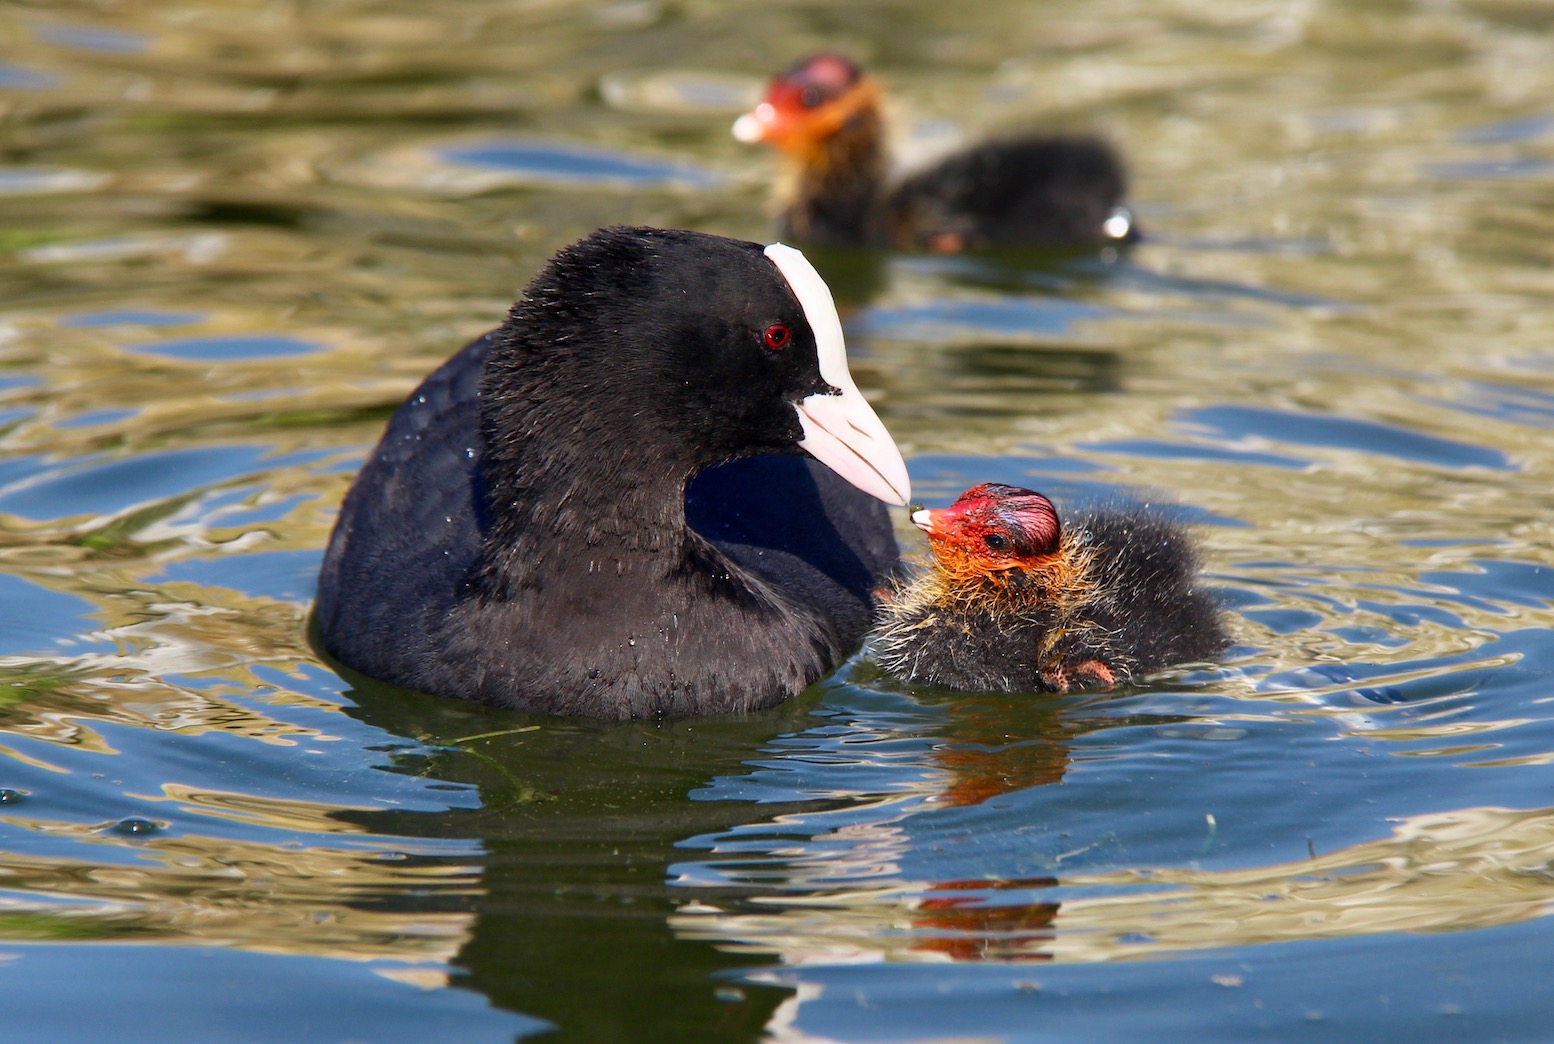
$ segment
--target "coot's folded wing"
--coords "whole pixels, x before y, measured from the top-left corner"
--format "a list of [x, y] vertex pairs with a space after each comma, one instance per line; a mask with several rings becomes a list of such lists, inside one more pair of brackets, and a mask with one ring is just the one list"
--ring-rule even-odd
[[392, 678], [413, 675], [406, 666], [424, 658], [480, 549], [480, 487], [474, 456], [477, 435], [478, 385], [492, 333], [466, 346], [425, 379], [395, 413], [344, 502], [320, 575], [317, 622], [326, 647], [357, 669], [374, 676]]

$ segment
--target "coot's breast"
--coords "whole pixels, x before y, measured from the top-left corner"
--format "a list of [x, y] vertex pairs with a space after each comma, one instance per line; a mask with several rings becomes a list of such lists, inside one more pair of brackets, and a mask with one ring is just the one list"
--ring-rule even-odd
[[687, 522], [737, 563], [783, 591], [789, 600], [831, 619], [845, 645], [858, 643], [872, 623], [875, 589], [889, 583], [898, 569], [899, 554], [886, 507], [814, 460], [796, 455], [769, 455], [740, 460], [702, 471], [689, 484], [686, 495]]

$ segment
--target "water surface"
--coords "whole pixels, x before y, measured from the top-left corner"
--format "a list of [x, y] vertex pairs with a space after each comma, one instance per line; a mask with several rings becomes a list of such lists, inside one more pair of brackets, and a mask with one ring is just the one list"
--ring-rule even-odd
[[[1292, 1039], [1537, 1039], [1545, 1035], [1554, 855], [1554, 314], [1554, 27], [1542, 2], [1045, 3], [818, 5], [605, 3], [287, 5], [180, 1], [114, 8], [72, 3], [0, 9], [0, 598], [0, 966], [8, 1039], [503, 1040], [550, 1032], [575, 1040]], [[548, 253], [603, 223], [655, 223], [765, 239], [767, 158], [730, 140], [727, 125], [772, 69], [823, 45], [868, 59], [893, 87], [902, 155], [920, 155], [954, 137], [1029, 126], [1103, 132], [1127, 152], [1146, 243], [1127, 253], [957, 258], [813, 251], [843, 304], [856, 376], [907, 453], [919, 496], [940, 504], [977, 480], [1029, 484], [1064, 504], [1121, 494], [1172, 499], [1197, 525], [1238, 641], [1222, 666], [1176, 672], [1114, 696], [979, 696], [914, 689], [881, 676], [865, 652], [799, 700], [750, 720], [613, 726], [514, 716], [396, 691], [330, 668], [307, 638], [312, 583], [337, 503], [390, 411], [425, 371], [498, 318]]]

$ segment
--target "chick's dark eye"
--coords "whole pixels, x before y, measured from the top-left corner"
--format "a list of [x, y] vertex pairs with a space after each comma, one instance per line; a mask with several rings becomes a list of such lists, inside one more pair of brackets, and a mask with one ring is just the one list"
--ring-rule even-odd
[[810, 86], [802, 89], [799, 95], [800, 104], [805, 108], [814, 108], [818, 106], [822, 99], [822, 93], [818, 87]]
[[989, 533], [984, 535], [983, 539], [986, 546], [989, 550], [999, 551], [1007, 549], [1009, 545], [1008, 538], [1001, 534], [997, 533]]
[[767, 348], [774, 350], [779, 350], [786, 346], [791, 338], [791, 330], [785, 323], [776, 323], [769, 326], [764, 332], [764, 342]]

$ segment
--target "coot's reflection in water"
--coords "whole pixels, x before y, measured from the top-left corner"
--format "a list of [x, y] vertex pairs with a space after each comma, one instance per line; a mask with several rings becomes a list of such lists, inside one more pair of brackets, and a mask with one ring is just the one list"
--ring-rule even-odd
[[[435, 745], [433, 754], [402, 759], [395, 769], [480, 786], [481, 808], [431, 815], [390, 811], [341, 814], [364, 829], [404, 836], [475, 839], [481, 847], [479, 893], [468, 899], [469, 934], [453, 959], [452, 984], [478, 990], [500, 1007], [550, 1022], [580, 1040], [627, 1040], [648, 1029], [663, 1040], [756, 1037], [789, 990], [730, 982], [733, 974], [750, 966], [750, 959], [677, 934], [669, 920], [687, 896], [667, 879], [679, 845], [687, 837], [734, 828], [751, 815], [744, 803], [687, 801], [687, 795], [716, 775], [737, 773], [775, 732], [802, 727], [815, 701], [810, 696], [753, 719], [617, 725], [494, 712], [384, 686], [353, 676], [351, 715], [377, 727]], [[818, 802], [795, 800], [792, 807], [814, 809]], [[708, 901], [731, 890], [708, 889]]]

